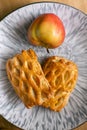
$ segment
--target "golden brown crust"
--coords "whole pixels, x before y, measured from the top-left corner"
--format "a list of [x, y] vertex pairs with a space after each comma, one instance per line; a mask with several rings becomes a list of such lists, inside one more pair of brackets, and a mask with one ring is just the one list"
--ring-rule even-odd
[[13, 87], [16, 92], [27, 108], [29, 108], [35, 105], [41, 105], [45, 107], [55, 111], [59, 111], [63, 108], [65, 107], [65, 106], [68, 102], [70, 94], [73, 90], [75, 86], [78, 74], [78, 70], [76, 64], [71, 61], [61, 57], [55, 56], [53, 56], [47, 59], [43, 67], [43, 71], [38, 61], [37, 56], [33, 50], [31, 49], [28, 50], [23, 50], [21, 54], [17, 54], [12, 58], [7, 61], [6, 68], [8, 77]]
[[58, 92], [56, 96], [54, 92], [54, 96], [52, 97], [48, 100], [45, 100], [47, 101], [43, 103], [42, 106], [43, 106], [50, 109], [54, 111], [58, 111], [58, 112], [62, 110], [60, 109], [62, 109], [67, 105], [70, 95], [70, 93], [68, 92], [60, 92], [62, 93]]
[[59, 111], [67, 104], [69, 97], [70, 93], [72, 92], [75, 86], [78, 74], [78, 70], [76, 64], [71, 61], [61, 57], [55, 56], [51, 56], [53, 57], [48, 58], [45, 63], [43, 67], [43, 71], [45, 75], [45, 76], [49, 82], [51, 86], [51, 91], [55, 92], [54, 93], [53, 97], [52, 97], [44, 103], [43, 102], [43, 106], [48, 107], [53, 110], [55, 111]]
[[50, 86], [46, 78], [45, 77], [41, 67], [37, 59], [37, 57], [35, 53], [32, 49], [28, 49], [30, 50], [23, 50], [21, 54], [17, 54], [12, 58], [7, 61], [6, 68], [8, 77], [13, 87], [20, 98], [24, 103], [27, 108], [29, 108], [35, 105], [41, 105], [51, 94], [50, 90]]
[[45, 75], [45, 76], [49, 82], [52, 87], [53, 90], [60, 88], [61, 88], [65, 91], [69, 91], [70, 92], [74, 89], [78, 75], [78, 71], [77, 67], [75, 63], [62, 57], [54, 56], [50, 57], [46, 60], [46, 61], [43, 67], [43, 71]]

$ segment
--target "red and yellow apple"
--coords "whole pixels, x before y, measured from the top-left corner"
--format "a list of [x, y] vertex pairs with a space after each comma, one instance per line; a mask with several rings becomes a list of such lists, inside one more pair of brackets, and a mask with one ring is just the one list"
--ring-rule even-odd
[[64, 26], [62, 22], [58, 16], [52, 13], [45, 13], [47, 14], [43, 14], [36, 18], [30, 26], [28, 30], [28, 40], [34, 45], [42, 46], [48, 48], [55, 48], [59, 46], [63, 43], [65, 36], [65, 30]]

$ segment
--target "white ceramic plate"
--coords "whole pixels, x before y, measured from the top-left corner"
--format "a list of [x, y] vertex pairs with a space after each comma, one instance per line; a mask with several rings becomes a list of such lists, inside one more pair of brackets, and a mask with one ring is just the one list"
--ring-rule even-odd
[[[29, 5], [26, 6], [17, 10], [9, 15], [0, 22], [0, 114], [4, 117], [9, 121], [17, 126], [26, 130], [66, 130], [71, 129], [76, 127], [87, 120], [87, 16], [81, 12], [80, 11], [68, 6], [56, 3], [47, 3], [43, 2], [45, 3], [37, 3]], [[76, 63], [78, 67], [79, 73], [77, 84], [75, 89], [71, 95], [70, 98], [68, 105], [60, 112], [54, 112], [44, 108], [40, 107], [35, 107], [31, 109], [27, 109], [20, 100], [13, 89], [7, 77], [6, 72], [6, 67], [5, 67], [7, 59], [11, 57], [22, 50], [23, 49], [27, 49], [29, 48], [33, 48], [36, 52], [40, 60], [40, 61], [47, 56], [54, 55], [63, 56], [69, 59], [70, 59]], [[53, 49], [49, 49], [50, 53], [48, 54], [45, 48], [37, 47], [33, 46], [28, 43], [27, 36], [27, 31], [28, 27], [37, 16], [44, 13], [54, 13], [59, 16], [61, 20], [62, 20], [65, 27], [66, 33], [66, 37], [64, 43], [59, 48]]]

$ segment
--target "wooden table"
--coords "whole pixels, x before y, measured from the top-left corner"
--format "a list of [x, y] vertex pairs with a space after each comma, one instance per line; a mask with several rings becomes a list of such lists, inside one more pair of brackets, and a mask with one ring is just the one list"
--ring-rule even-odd
[[[14, 10], [22, 6], [26, 5], [30, 3], [36, 2], [39, 1], [37, 2], [43, 1], [41, 0], [0, 0], [0, 20], [8, 14]], [[49, 1], [57, 2], [66, 4], [74, 7], [82, 11], [87, 14], [87, 0], [47, 0]], [[14, 126], [7, 121], [3, 118], [0, 116], [0, 130], [20, 130], [20, 129]], [[75, 129], [76, 130], [86, 130], [87, 128], [87, 123], [84, 123], [84, 124]], [[44, 1], [46, 1], [46, 0], [42, 0]]]

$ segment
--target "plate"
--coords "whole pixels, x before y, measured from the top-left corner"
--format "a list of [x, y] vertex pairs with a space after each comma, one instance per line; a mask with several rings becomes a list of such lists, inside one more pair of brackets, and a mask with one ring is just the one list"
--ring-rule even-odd
[[[41, 3], [37, 3], [28, 5], [15, 11], [3, 19], [0, 23], [0, 114], [13, 124], [23, 129], [28, 130], [66, 130], [71, 129], [76, 127], [87, 120], [87, 16], [83, 13], [71, 7], [56, 3], [45, 2]], [[6, 71], [6, 67], [5, 67], [7, 59], [13, 56], [17, 53], [21, 52], [22, 49], [26, 49], [30, 48], [34, 49], [37, 54], [39, 58], [39, 59], [41, 63], [45, 57], [56, 55], [65, 57], [73, 61], [77, 64], [79, 72], [78, 80], [75, 88], [70, 97], [70, 99], [66, 107], [60, 112], [54, 112], [42, 107], [37, 107], [39, 106], [29, 109], [25, 108], [25, 107], [16, 94], [13, 89], [7, 77]], [[59, 47], [55, 49], [50, 49], [48, 54], [47, 52], [45, 48], [44, 48], [33, 46], [28, 42], [27, 37], [27, 30], [30, 25], [34, 19], [38, 16], [44, 13], [54, 13], [59, 16], [63, 23], [65, 27], [66, 35], [66, 37], [63, 44]]]

